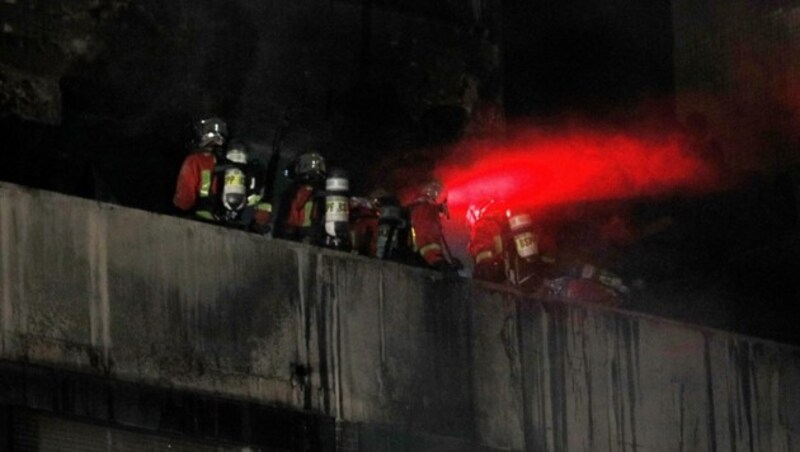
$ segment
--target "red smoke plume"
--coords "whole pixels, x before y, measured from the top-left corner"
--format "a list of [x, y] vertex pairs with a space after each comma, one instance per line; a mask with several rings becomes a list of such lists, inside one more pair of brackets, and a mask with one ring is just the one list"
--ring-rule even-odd
[[678, 192], [691, 193], [706, 191], [719, 184], [714, 167], [692, 152], [690, 143], [676, 134], [667, 137], [645, 138], [630, 134], [610, 133], [584, 130], [561, 134], [529, 134], [507, 143], [483, 143], [464, 146], [436, 169], [437, 175], [449, 189], [449, 202], [456, 215], [465, 210], [470, 203], [478, 203], [489, 198], [506, 201], [508, 205], [533, 209], [585, 201], [618, 200], [655, 196]]

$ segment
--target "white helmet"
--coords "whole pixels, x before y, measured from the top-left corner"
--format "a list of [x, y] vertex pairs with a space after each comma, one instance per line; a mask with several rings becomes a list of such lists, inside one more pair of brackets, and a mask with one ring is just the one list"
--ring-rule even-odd
[[246, 164], [248, 159], [247, 147], [244, 143], [237, 141], [230, 143], [226, 151], [226, 159], [232, 162], [242, 164]]

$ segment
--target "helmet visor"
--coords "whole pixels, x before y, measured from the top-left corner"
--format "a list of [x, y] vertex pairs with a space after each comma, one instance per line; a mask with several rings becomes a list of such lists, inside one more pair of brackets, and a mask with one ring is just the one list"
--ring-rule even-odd
[[295, 172], [297, 175], [326, 174], [325, 162], [322, 156], [316, 153], [308, 153], [300, 156], [295, 168]]
[[219, 118], [210, 118], [199, 121], [197, 128], [199, 140], [199, 145], [202, 146], [212, 143], [219, 145], [223, 144], [228, 133], [226, 123]]
[[229, 149], [226, 153], [226, 158], [230, 161], [236, 163], [243, 164], [247, 164], [247, 153], [243, 150], [238, 148]]

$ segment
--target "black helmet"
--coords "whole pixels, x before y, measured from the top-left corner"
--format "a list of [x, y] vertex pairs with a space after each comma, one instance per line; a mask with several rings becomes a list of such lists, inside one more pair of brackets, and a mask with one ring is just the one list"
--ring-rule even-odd
[[199, 120], [195, 125], [195, 132], [197, 140], [197, 146], [204, 147], [213, 144], [220, 146], [224, 144], [228, 134], [226, 122], [222, 118], [216, 117], [209, 117]]
[[301, 179], [309, 179], [323, 177], [326, 175], [326, 170], [325, 161], [321, 154], [314, 152], [308, 152], [300, 155], [297, 159], [294, 166], [294, 177]]
[[419, 187], [418, 198], [435, 204], [446, 204], [447, 202], [448, 192], [445, 186], [437, 179], [431, 179]]

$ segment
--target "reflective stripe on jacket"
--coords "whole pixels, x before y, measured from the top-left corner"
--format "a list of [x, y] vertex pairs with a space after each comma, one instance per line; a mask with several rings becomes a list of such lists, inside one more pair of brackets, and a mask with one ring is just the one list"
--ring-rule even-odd
[[438, 205], [425, 202], [416, 202], [408, 206], [409, 213], [412, 229], [412, 241], [415, 250], [430, 266], [445, 259], [444, 253], [442, 247], [443, 235], [440, 214], [440, 209]]
[[188, 155], [183, 163], [179, 174], [173, 199], [173, 204], [178, 208], [185, 211], [190, 211], [198, 209], [195, 213], [202, 218], [213, 219], [212, 212], [203, 208], [199, 208], [200, 201], [207, 198], [216, 191], [216, 184], [213, 177], [213, 173], [216, 162], [215, 156], [211, 152], [199, 151]]

